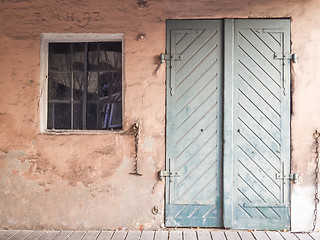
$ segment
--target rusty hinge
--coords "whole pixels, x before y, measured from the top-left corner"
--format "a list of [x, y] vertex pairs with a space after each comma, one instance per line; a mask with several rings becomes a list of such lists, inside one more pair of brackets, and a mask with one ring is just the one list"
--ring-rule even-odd
[[290, 54], [279, 54], [275, 53], [274, 55], [274, 59], [276, 59], [283, 60], [288, 59], [292, 60], [293, 63], [297, 63], [298, 60], [297, 55], [296, 53]]
[[180, 177], [180, 174], [176, 172], [169, 172], [165, 170], [161, 170], [158, 172], [158, 176], [160, 180], [163, 180], [164, 177]]
[[161, 53], [160, 56], [160, 62], [163, 63], [164, 63], [165, 60], [183, 60], [183, 55], [175, 55], [165, 54]]

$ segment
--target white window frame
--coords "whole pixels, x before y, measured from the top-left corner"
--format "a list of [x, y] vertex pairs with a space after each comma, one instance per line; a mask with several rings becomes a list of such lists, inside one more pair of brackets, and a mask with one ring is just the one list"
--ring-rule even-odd
[[59, 33], [42, 33], [40, 37], [40, 100], [39, 104], [40, 112], [40, 123], [39, 125], [41, 133], [48, 133], [69, 134], [80, 133], [80, 134], [87, 133], [95, 133], [120, 132], [115, 130], [53, 130], [47, 128], [48, 99], [48, 67], [49, 47], [49, 43], [53, 43], [64, 42], [68, 43], [77, 42], [111, 42], [118, 41], [122, 43], [122, 122], [124, 122], [124, 56], [124, 34], [122, 33], [107, 34], [95, 33], [69, 33], [65, 34]]

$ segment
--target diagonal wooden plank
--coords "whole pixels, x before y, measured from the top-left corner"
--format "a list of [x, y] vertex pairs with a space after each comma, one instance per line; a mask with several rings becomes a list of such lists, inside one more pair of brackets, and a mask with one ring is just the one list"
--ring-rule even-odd
[[279, 49], [279, 48], [281, 45], [281, 38], [280, 40], [281, 33], [263, 33], [256, 31], [255, 31], [252, 29], [250, 29], [255, 36], [260, 39], [260, 41], [264, 43], [271, 51], [275, 53], [280, 52]]
[[192, 230], [186, 230], [188, 231], [183, 231], [183, 240], [197, 240], [197, 238], [196, 231]]
[[[203, 114], [212, 109], [214, 110], [211, 116], [216, 114], [216, 109], [214, 104], [217, 102], [217, 98], [219, 93], [214, 81], [210, 81], [208, 85], [200, 92], [189, 102], [181, 104], [187, 104], [180, 107], [178, 112], [178, 106], [176, 106], [177, 111], [176, 112], [176, 118], [174, 119], [176, 123], [176, 130], [179, 135], [185, 134], [187, 128], [186, 124], [192, 126], [191, 124], [194, 124], [194, 120], [199, 120]], [[184, 149], [180, 142], [179, 149], [180, 151]]]
[[238, 124], [239, 130], [238, 135], [239, 133], [239, 141], [242, 146], [248, 144], [255, 149], [256, 153], [257, 152], [265, 159], [276, 169], [280, 166], [279, 161], [279, 153], [277, 153], [266, 145], [263, 141], [260, 140], [258, 135], [257, 135], [251, 130], [246, 122], [246, 120], [238, 118], [237, 122]]
[[282, 237], [286, 240], [297, 240], [298, 238], [292, 233], [286, 232], [282, 232], [280, 233]]
[[[255, 174], [253, 175], [259, 176], [258, 179], [261, 180], [266, 185], [270, 186], [271, 190], [275, 192], [279, 192], [280, 186], [271, 178], [278, 172], [271, 168], [268, 168], [267, 169], [268, 165], [265, 170], [263, 167], [259, 166], [261, 164], [254, 158], [256, 157], [250, 157], [250, 152], [247, 152], [248, 149], [251, 149], [246, 147], [249, 145], [243, 147], [242, 149], [241, 145], [241, 141], [238, 145], [239, 151], [238, 150], [239, 156], [239, 162], [240, 160]], [[272, 173], [274, 173], [273, 175], [272, 177]], [[267, 164], [263, 165], [264, 166]]]
[[[189, 174], [196, 170], [196, 167], [200, 164], [194, 159], [201, 159], [200, 163], [202, 161], [209, 156], [212, 152], [217, 151], [216, 147], [217, 143], [217, 131], [214, 129], [209, 130], [212, 131], [210, 135], [206, 136], [205, 136], [201, 139], [198, 140], [202, 141], [203, 139], [203, 143], [196, 144], [197, 146], [188, 150], [192, 151], [192, 154], [184, 153], [183, 154], [180, 161], [177, 161], [176, 167], [177, 171], [188, 171], [188, 175]], [[179, 179], [180, 181], [176, 183], [178, 183], [182, 182], [185, 178], [185, 176], [183, 179]], [[189, 169], [187, 170], [183, 169], [185, 168]], [[193, 162], [196, 161], [196, 163]]]
[[232, 231], [227, 231], [225, 232], [226, 238], [228, 240], [241, 240], [240, 236], [239, 236], [238, 232]]
[[[272, 110], [269, 106], [264, 104], [264, 107], [260, 107], [260, 104], [258, 104], [252, 99], [251, 95], [247, 95], [246, 92], [241, 89], [239, 89], [238, 101], [244, 108], [248, 109], [248, 110], [252, 116], [253, 116], [257, 119], [261, 119], [261, 121], [270, 123], [270, 126], [265, 126], [266, 129], [279, 141], [280, 141], [280, 132], [279, 134], [280, 128], [280, 122], [281, 120], [278, 115], [274, 114], [270, 114], [270, 110]], [[271, 118], [270, 120], [271, 115], [273, 115], [277, 117], [278, 118]]]
[[313, 232], [309, 234], [314, 240], [320, 240], [320, 232]]
[[[258, 170], [253, 167], [253, 163], [246, 159], [249, 159], [242, 156], [241, 155], [241, 159], [239, 158], [238, 162], [239, 170], [238, 172], [240, 176], [245, 180], [243, 181], [248, 181], [251, 183], [255, 182], [255, 185], [251, 186], [254, 191], [260, 190], [261, 187], [263, 190], [263, 195], [259, 196], [259, 198], [266, 199], [271, 199], [275, 202], [280, 202], [279, 195], [280, 188], [278, 186], [274, 186], [274, 189], [266, 185], [266, 181], [262, 181], [268, 178], [267, 177], [263, 175], [265, 177], [263, 178], [260, 176], [263, 174], [259, 174], [259, 168]], [[270, 191], [274, 190], [274, 192]]]
[[213, 240], [226, 240], [226, 236], [225, 236], [224, 232], [220, 231], [211, 231], [211, 235]]
[[16, 234], [11, 237], [10, 236], [10, 240], [21, 240], [25, 238], [33, 232], [33, 230], [24, 230], [20, 231]]
[[271, 240], [283, 240], [283, 238], [279, 232], [269, 231], [266, 232], [266, 233]]
[[58, 231], [47, 231], [38, 239], [41, 240], [51, 240], [60, 232]]
[[[217, 74], [212, 77], [210, 76], [209, 80], [205, 81], [203, 81], [203, 86], [193, 86], [201, 88], [199, 89], [194, 90], [192, 89], [185, 93], [180, 97], [176, 100], [176, 106], [177, 112], [176, 114], [177, 116], [182, 113], [182, 111], [186, 109], [188, 107], [194, 106], [193, 109], [196, 110], [194, 107], [199, 106], [200, 108], [201, 104], [201, 103], [205, 103], [207, 98], [211, 96], [207, 94], [209, 94], [213, 95], [212, 93], [217, 91], [217, 82], [216, 78]], [[185, 120], [181, 120], [184, 119], [189, 115], [187, 114], [183, 114], [184, 118], [180, 118], [182, 119], [179, 121], [185, 122]], [[207, 91], [209, 87], [210, 91]], [[180, 124], [178, 127], [179, 128]]]
[[[261, 136], [261, 141], [263, 141], [266, 146], [273, 149], [275, 151], [280, 151], [280, 139], [276, 139], [273, 135], [273, 133], [268, 132], [267, 127], [265, 126], [272, 125], [270, 121], [265, 119], [255, 118], [254, 113], [255, 112], [245, 107], [246, 106], [240, 102], [239, 101], [239, 106], [238, 111], [239, 109], [238, 116], [239, 118], [245, 120], [251, 131], [256, 135]], [[279, 130], [275, 130], [278, 132], [279, 134]]]
[[169, 240], [182, 240], [182, 231], [170, 231], [169, 234]]
[[248, 120], [244, 117], [239, 115], [237, 119], [237, 123], [240, 130], [239, 134], [243, 137], [252, 145], [262, 153], [263, 152], [264, 157], [268, 156], [266, 154], [270, 155], [276, 160], [274, 161], [279, 161], [281, 157], [279, 157], [281, 152], [278, 150], [280, 149], [279, 145], [274, 143], [275, 146], [272, 146], [272, 144], [269, 145], [268, 141], [265, 139], [260, 138], [261, 134], [255, 132], [255, 128], [253, 130]]
[[239, 67], [238, 74], [248, 81], [252, 83], [254, 80], [254, 85], [259, 86], [260, 90], [259, 93], [263, 92], [264, 95], [267, 95], [267, 98], [273, 98], [273, 100], [275, 100], [280, 101], [279, 96], [280, 88], [274, 81], [266, 79], [267, 76], [262, 74], [255, 68], [250, 67], [246, 61], [246, 59], [242, 59], [240, 60], [239, 61]]
[[241, 134], [243, 133], [239, 133], [241, 138], [239, 138], [238, 148], [240, 153], [243, 152], [250, 158], [254, 159], [256, 161], [254, 162], [263, 163], [263, 165], [267, 165], [265, 171], [270, 172], [274, 171], [279, 172], [278, 167], [279, 169], [279, 161], [275, 158], [272, 159], [272, 156], [268, 154], [270, 156], [265, 156], [266, 152], [260, 149], [259, 145], [256, 144], [252, 142], [253, 141], [247, 138], [249, 137]]
[[129, 231], [127, 235], [126, 240], [139, 240], [141, 235], [141, 231]]
[[275, 59], [274, 58], [274, 54], [280, 52], [281, 52], [281, 45], [278, 44], [273, 46], [275, 47], [273, 50], [269, 44], [275, 42], [273, 41], [269, 42], [266, 37], [269, 34], [264, 33], [259, 36], [253, 31], [250, 29], [245, 29], [240, 31], [240, 34], [244, 34], [243, 35], [247, 40], [249, 44], [258, 51], [255, 53], [261, 56], [274, 68], [279, 71], [280, 71], [281, 66], [281, 62], [279, 60]]
[[125, 231], [115, 231], [114, 236], [113, 234], [112, 240], [124, 240], [126, 238], [127, 234], [127, 232]]
[[244, 54], [243, 55], [241, 51], [239, 52], [240, 56], [238, 59], [239, 63], [238, 65], [239, 69], [238, 68], [238, 73], [244, 74], [244, 76], [251, 76], [253, 81], [257, 81], [258, 84], [262, 85], [261, 87], [267, 91], [272, 91], [271, 95], [274, 95], [276, 99], [280, 99], [278, 94], [281, 88], [280, 83], [279, 81], [274, 79], [267, 73], [262, 69], [256, 66], [256, 64], [253, 59], [249, 58], [248, 56]]
[[[248, 43], [246, 38], [242, 35], [239, 35], [238, 53], [240, 53], [244, 54], [247, 57], [253, 60], [256, 65], [255, 67], [262, 69], [269, 76], [277, 82], [281, 81], [280, 80], [280, 71], [267, 59], [261, 55], [256, 50], [252, 45]], [[241, 60], [245, 57], [241, 57], [241, 54], [239, 54]]]
[[153, 240], [155, 235], [155, 231], [143, 231], [141, 235], [140, 240]]
[[[179, 46], [178, 45], [175, 49], [175, 54], [180, 54], [184, 55], [182, 61], [177, 61], [176, 64], [176, 68], [178, 73], [185, 66], [187, 70], [191, 68], [193, 64], [189, 64], [189, 67], [185, 65], [190, 62], [199, 62], [194, 58], [202, 60], [201, 59], [201, 58], [203, 54], [199, 54], [199, 51], [203, 50], [204, 47], [209, 44], [213, 49], [214, 47], [217, 42], [216, 38], [217, 36], [217, 31], [204, 30], [204, 31], [199, 34], [196, 38], [189, 43], [187, 48], [183, 49], [179, 48]], [[211, 48], [207, 46], [208, 51]]]
[[4, 239], [4, 240], [8, 239], [13, 236], [19, 232], [18, 230], [1, 230], [0, 233], [0, 238], [1, 240]]
[[54, 240], [65, 240], [67, 239], [72, 235], [73, 231], [60, 231], [54, 238]]
[[258, 99], [265, 102], [269, 108], [277, 114], [278, 114], [278, 116], [281, 111], [281, 104], [279, 100], [272, 95], [267, 92], [266, 90], [260, 88], [262, 87], [260, 86], [250, 79], [252, 78], [243, 73], [239, 73], [237, 79], [239, 82], [239, 88], [240, 90], [244, 90], [244, 88], [247, 88], [252, 89], [253, 92], [259, 97]]
[[77, 240], [82, 239], [82, 237], [87, 233], [84, 231], [74, 231], [72, 235], [67, 239], [70, 240]]
[[45, 234], [45, 231], [33, 231], [32, 233], [22, 240], [36, 240], [40, 238], [41, 236]]
[[299, 238], [297, 239], [304, 240], [313, 240], [311, 236], [310, 236], [306, 233], [295, 233], [295, 235]]
[[[181, 109], [182, 106], [187, 104], [191, 102], [193, 98], [195, 98], [199, 93], [204, 88], [213, 81], [215, 82], [219, 81], [217, 79], [218, 75], [216, 67], [218, 61], [214, 61], [213, 63], [205, 65], [202, 69], [199, 69], [198, 74], [197, 74], [192, 78], [188, 81], [184, 82], [183, 81], [181, 85], [177, 85], [176, 92], [177, 96], [176, 96], [175, 100], [177, 104], [180, 102], [185, 103], [176, 109]], [[217, 83], [215, 86], [217, 87]]]
[[216, 55], [217, 49], [217, 43], [213, 40], [215, 40], [216, 33], [209, 33], [208, 38], [209, 39], [204, 39], [202, 40], [204, 41], [199, 44], [198, 48], [193, 48], [194, 52], [190, 52], [182, 54], [184, 55], [183, 60], [179, 62], [174, 62], [177, 66], [175, 73], [176, 75], [177, 83], [184, 79], [193, 72], [198, 69], [201, 64], [204, 60], [204, 59], [209, 58], [214, 59], [214, 55]]
[[270, 103], [266, 101], [266, 99], [262, 96], [260, 92], [259, 92], [252, 86], [250, 84], [246, 79], [240, 77], [240, 76], [236, 79], [239, 81], [240, 88], [239, 86], [238, 91], [240, 93], [252, 103], [255, 107], [260, 109], [260, 110], [270, 121], [273, 124], [279, 128], [281, 119], [280, 118], [280, 109], [275, 109], [273, 105], [270, 105]]
[[[195, 41], [191, 44], [188, 47], [187, 51], [177, 52], [175, 53], [182, 54], [183, 54], [183, 59], [184, 60], [175, 62], [176, 66], [176, 72], [179, 77], [179, 79], [182, 77], [190, 74], [190, 70], [197, 69], [203, 60], [208, 57], [207, 53], [211, 51], [212, 52], [216, 54], [215, 52], [219, 51], [217, 47], [217, 31], [213, 32], [206, 31], [206, 33], [201, 36], [208, 35], [204, 38], [198, 38], [199, 41]], [[182, 74], [178, 75], [181, 71]]]
[[[238, 177], [239, 181], [238, 188], [238, 192], [242, 194], [245, 199], [244, 202], [248, 202], [249, 201], [258, 203], [271, 201], [269, 195], [265, 196], [266, 192], [259, 191], [259, 182], [249, 174], [251, 173], [244, 170], [243, 165], [238, 164], [239, 170]], [[268, 217], [279, 218], [279, 216], [276, 212], [269, 208], [255, 208], [249, 209], [251, 208], [245, 208], [247, 209], [242, 209], [244, 210], [250, 214], [254, 219], [258, 216], [251, 214], [259, 214], [261, 219], [261, 217], [266, 218]], [[239, 208], [242, 208], [243, 204], [243, 202], [238, 202]]]
[[[197, 109], [196, 111], [192, 112], [193, 116], [191, 115], [187, 116], [187, 117], [177, 128], [176, 144], [182, 144], [183, 139], [188, 139], [188, 142], [196, 136], [197, 136], [201, 128], [204, 130], [203, 128], [209, 124], [212, 120], [213, 119], [217, 117], [218, 107], [219, 107], [217, 102], [215, 99], [211, 99], [210, 102], [206, 102], [200, 105]], [[197, 114], [193, 114], [196, 112], [197, 110]]]
[[247, 152], [240, 147], [241, 142], [238, 146], [239, 150], [238, 152], [239, 156], [239, 164], [243, 165], [246, 170], [257, 180], [263, 188], [267, 188], [267, 191], [270, 191], [272, 196], [275, 197], [274, 195], [278, 195], [280, 191], [280, 186], [272, 180], [272, 173], [274, 176], [277, 172], [272, 169], [268, 169], [268, 173], [265, 169], [264, 172], [259, 165], [259, 162], [256, 161], [255, 158], [250, 158]]
[[176, 45], [180, 44], [182, 41], [183, 40], [185, 39], [188, 34], [189, 33], [179, 33], [181, 34], [177, 33], [176, 36], [175, 41], [176, 39]]
[[100, 233], [100, 231], [87, 231], [87, 232], [83, 238], [81, 239], [84, 240], [95, 240], [98, 236]]
[[98, 237], [97, 240], [110, 240], [112, 237], [114, 233], [114, 231], [102, 231]]
[[241, 239], [244, 240], [255, 240], [255, 239], [251, 232], [247, 231], [239, 231], [238, 233]]
[[212, 239], [209, 231], [197, 231], [197, 234], [198, 240], [210, 240]]
[[176, 48], [175, 46], [176, 53], [180, 54], [181, 53], [187, 50], [189, 46], [197, 40], [204, 32], [204, 30], [197, 32], [194, 31], [193, 33], [191, 32], [179, 33], [174, 31], [174, 30], [170, 32], [172, 33], [170, 34], [175, 34], [176, 36]]
[[157, 240], [168, 240], [168, 236], [169, 232], [167, 231], [156, 231], [155, 234], [154, 239]]
[[[217, 166], [217, 159], [212, 158], [215, 160], [208, 163], [210, 164], [206, 165], [203, 165], [197, 169], [205, 170], [199, 175], [197, 175], [198, 177], [193, 180], [193, 182], [188, 184], [189, 181], [185, 180], [185, 184], [187, 185], [187, 189], [179, 189], [178, 196], [179, 199], [192, 199], [190, 200], [208, 199], [206, 198], [200, 198], [199, 195], [206, 190], [206, 192], [213, 192], [216, 190], [215, 186], [217, 175], [218, 174], [211, 174], [216, 172]], [[216, 154], [212, 154], [213, 158]], [[183, 198], [183, 196], [187, 197]]]

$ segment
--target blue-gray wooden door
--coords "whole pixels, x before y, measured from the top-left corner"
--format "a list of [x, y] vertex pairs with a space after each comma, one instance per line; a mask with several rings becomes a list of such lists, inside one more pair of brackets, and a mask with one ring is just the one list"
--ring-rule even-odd
[[167, 22], [167, 51], [173, 58], [167, 62], [167, 111], [166, 140], [166, 168], [173, 176], [166, 180], [166, 226], [227, 227], [238, 229], [290, 229], [289, 215], [290, 161], [290, 61], [287, 57], [290, 53], [290, 21], [286, 19], [260, 20], [227, 19], [225, 20], [173, 20]]
[[222, 21], [185, 21], [167, 21], [167, 52], [174, 58], [167, 61], [167, 117], [166, 140], [166, 162], [167, 168], [172, 174], [176, 173], [180, 176], [167, 178], [166, 191], [166, 226], [218, 227], [222, 226], [221, 189], [221, 161], [222, 131], [221, 112], [222, 104], [221, 97], [222, 89], [221, 84], [223, 75], [222, 70], [223, 63], [222, 52]]
[[225, 103], [224, 126], [224, 177], [224, 206], [231, 206], [224, 209], [224, 225], [239, 229], [290, 229], [289, 213], [290, 165], [290, 59], [285, 56], [290, 56], [290, 19], [276, 19], [250, 20], [225, 20], [225, 50], [226, 67], [225, 78], [225, 92], [224, 97]]

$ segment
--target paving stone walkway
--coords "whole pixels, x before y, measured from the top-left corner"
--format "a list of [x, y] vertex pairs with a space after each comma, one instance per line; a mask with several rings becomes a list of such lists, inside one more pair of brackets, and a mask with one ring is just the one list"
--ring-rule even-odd
[[44, 231], [22, 230], [0, 230], [0, 240], [76, 240], [320, 240], [320, 232], [306, 233], [301, 233], [266, 231], [233, 231], [211, 230], [191, 230], [173, 230], [165, 231], [167, 230], [155, 231]]

